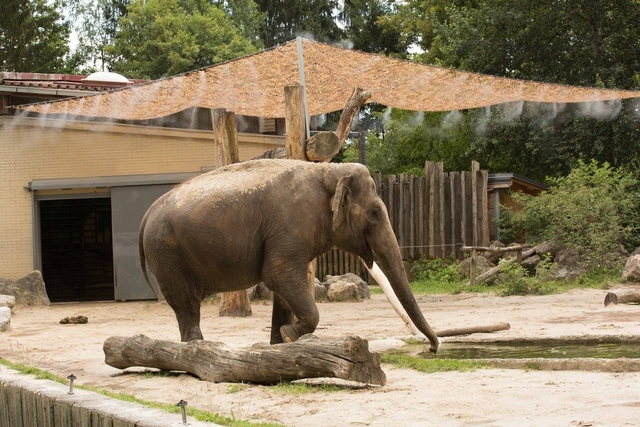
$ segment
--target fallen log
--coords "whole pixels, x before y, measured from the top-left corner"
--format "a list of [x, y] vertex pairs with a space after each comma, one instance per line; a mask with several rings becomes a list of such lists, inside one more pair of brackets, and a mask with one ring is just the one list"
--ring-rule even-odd
[[447, 337], [454, 336], [467, 335], [475, 333], [490, 333], [510, 329], [510, 323], [498, 323], [498, 324], [483, 326], [475, 326], [471, 327], [459, 328], [448, 329], [440, 331], [436, 331], [437, 337]]
[[350, 336], [341, 340], [326, 341], [309, 334], [292, 343], [271, 345], [265, 344], [256, 344], [248, 348], [240, 349], [231, 349], [222, 343], [198, 340], [183, 343], [160, 340], [153, 340], [143, 335], [137, 335], [130, 337], [109, 337], [104, 343], [105, 362], [112, 367], [123, 369], [136, 366], [188, 372], [203, 380], [213, 382], [247, 382], [259, 384], [272, 384], [306, 378], [332, 377], [383, 386], [386, 382], [386, 376], [380, 367], [380, 354], [369, 352], [367, 341], [355, 336]]
[[612, 303], [614, 304], [625, 303], [640, 303], [640, 289], [621, 289], [610, 292], [605, 296], [604, 303], [605, 307]]

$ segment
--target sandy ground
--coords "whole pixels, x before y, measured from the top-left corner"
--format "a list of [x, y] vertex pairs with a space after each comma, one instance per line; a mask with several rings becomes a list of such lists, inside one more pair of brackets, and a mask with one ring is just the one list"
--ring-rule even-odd
[[[206, 383], [188, 375], [150, 376], [136, 370], [121, 371], [104, 364], [103, 342], [108, 336], [144, 334], [154, 339], [180, 340], [174, 313], [165, 303], [151, 302], [110, 303], [58, 304], [47, 307], [15, 307], [12, 319], [12, 329], [0, 335], [0, 357], [37, 366], [63, 376], [76, 374], [78, 384], [90, 384], [114, 391], [132, 394], [142, 399], [174, 404], [183, 398], [193, 407], [247, 420], [276, 422], [289, 426], [633, 426], [640, 425], [640, 372], [528, 371], [513, 369], [485, 369], [469, 372], [425, 374], [386, 365], [387, 385], [382, 387], [346, 388], [338, 391], [293, 395], [266, 386], [244, 385], [238, 391], [228, 383]], [[512, 329], [492, 334], [477, 334], [470, 337], [477, 339], [514, 337], [527, 338], [578, 336], [640, 336], [640, 305], [602, 306], [606, 290], [577, 290], [568, 294], [534, 297], [499, 297], [469, 294], [420, 297], [419, 301], [426, 318], [436, 330], [509, 322]], [[374, 295], [371, 300], [355, 303], [319, 303], [321, 319], [316, 335], [326, 339], [355, 334], [368, 339], [372, 350], [380, 350], [396, 338], [408, 337], [409, 332], [382, 295]], [[246, 318], [219, 318], [217, 302], [208, 302], [203, 308], [202, 329], [206, 339], [224, 342], [234, 348], [269, 340], [270, 303], [253, 303], [253, 316]], [[65, 316], [87, 315], [90, 323], [83, 325], [62, 325], [57, 322]]]

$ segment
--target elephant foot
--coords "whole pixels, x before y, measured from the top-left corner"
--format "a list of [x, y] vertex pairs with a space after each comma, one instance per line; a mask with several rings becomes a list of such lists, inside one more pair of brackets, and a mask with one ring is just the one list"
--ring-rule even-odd
[[290, 343], [294, 342], [298, 339], [300, 335], [296, 332], [293, 326], [294, 325], [284, 325], [280, 327], [280, 333], [285, 343]]

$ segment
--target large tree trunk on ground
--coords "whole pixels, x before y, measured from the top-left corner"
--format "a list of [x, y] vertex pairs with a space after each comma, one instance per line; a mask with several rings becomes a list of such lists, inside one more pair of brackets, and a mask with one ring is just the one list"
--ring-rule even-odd
[[222, 343], [199, 340], [182, 343], [158, 340], [153, 340], [143, 335], [138, 335], [131, 337], [109, 337], [104, 343], [105, 362], [110, 366], [120, 369], [137, 366], [169, 370], [186, 371], [205, 381], [218, 382], [248, 382], [260, 384], [272, 384], [306, 378], [332, 377], [372, 384], [381, 385], [386, 384], [386, 377], [380, 366], [380, 354], [369, 352], [367, 341], [355, 336], [351, 336], [341, 340], [325, 341], [309, 334], [292, 343], [271, 345], [265, 344], [257, 344], [245, 349], [231, 349]]
[[604, 300], [604, 305], [607, 306], [612, 303], [614, 304], [623, 303], [640, 303], [640, 289], [620, 289], [622, 290], [617, 290], [607, 293]]

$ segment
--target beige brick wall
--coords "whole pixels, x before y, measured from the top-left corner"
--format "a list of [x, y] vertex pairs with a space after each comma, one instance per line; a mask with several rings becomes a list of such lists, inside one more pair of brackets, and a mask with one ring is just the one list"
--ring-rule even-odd
[[[75, 178], [158, 173], [191, 172], [215, 165], [214, 150], [211, 132], [125, 125], [70, 122], [27, 118], [0, 117], [0, 276], [16, 280], [34, 269], [33, 236], [33, 194], [25, 188], [33, 179]], [[278, 146], [283, 146], [282, 138], [256, 135], [239, 134], [239, 148], [241, 160], [246, 160]]]

